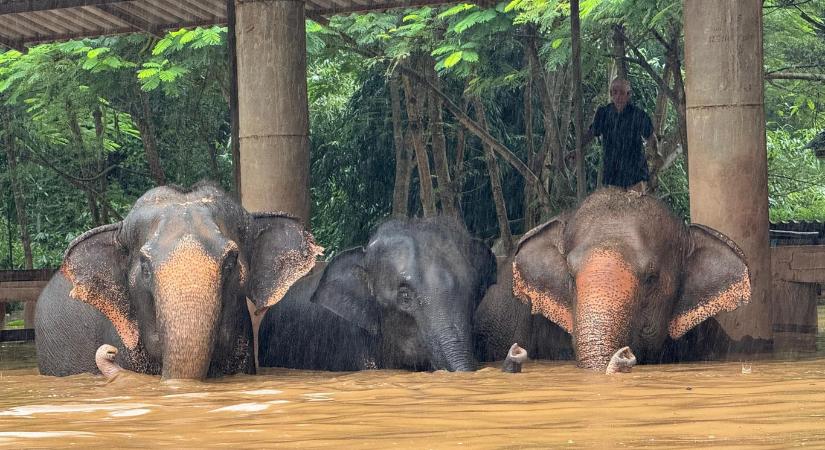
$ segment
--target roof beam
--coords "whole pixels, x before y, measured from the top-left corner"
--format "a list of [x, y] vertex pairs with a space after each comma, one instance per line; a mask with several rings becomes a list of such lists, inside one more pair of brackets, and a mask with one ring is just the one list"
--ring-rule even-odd
[[226, 14], [224, 10], [222, 12], [215, 8], [211, 8], [209, 7], [214, 6], [207, 2], [199, 2], [187, 0], [180, 0], [180, 4], [185, 5], [185, 7], [194, 11], [196, 15], [207, 18], [210, 17], [220, 18], [221, 17], [225, 18]]
[[[22, 43], [32, 45], [44, 42], [49, 42], [88, 37], [110, 36], [124, 34], [141, 32], [130, 25], [127, 29], [122, 27], [108, 29], [104, 31], [98, 30], [88, 30], [69, 33], [62, 35], [37, 36], [24, 38]], [[163, 24], [163, 29], [176, 30], [182, 28], [187, 28], [201, 26], [207, 26], [214, 25], [216, 21], [210, 20], [202, 20], [198, 21], [191, 21], [177, 22], [169, 24]]]
[[124, 22], [138, 29], [149, 33], [158, 37], [161, 37], [160, 27], [136, 15], [129, 13], [116, 5], [104, 4], [96, 5], [95, 8]]
[[196, 3], [200, 9], [201, 7], [217, 18], [224, 18], [225, 20], [227, 14], [226, 9], [226, 1], [219, 1], [216, 3], [210, 0], [205, 0], [201, 1], [195, 0], [182, 0], [182, 2], [193, 8]]
[[[154, 0], [142, 0], [147, 4], [145, 9], [152, 10], [164, 10], [168, 13], [174, 14], [178, 18], [182, 20], [186, 20], [194, 18], [198, 19], [202, 18], [199, 15], [191, 11], [187, 11], [188, 8], [185, 5], [181, 8], [180, 1], [165, 3], [161, 3]], [[133, 4], [133, 8], [138, 8], [139, 4]]]
[[[337, 0], [332, 0], [335, 4], [340, 5], [324, 8], [307, 8], [308, 12], [311, 12], [323, 15], [331, 15], [347, 13], [374, 11], [383, 11], [388, 9], [401, 8], [411, 8], [450, 3], [454, 0], [391, 0], [384, 2], [364, 5], [353, 2], [348, 4]], [[478, 2], [479, 6], [484, 7], [493, 2], [490, 0], [483, 0]]]
[[128, 0], [62, 0], [58, 1], [52, 0], [11, 0], [0, 4], [0, 15], [36, 11], [53, 10], [58, 9], [88, 6], [96, 6], [110, 4], [121, 3]]
[[65, 33], [71, 30], [72, 26], [65, 23], [60, 23], [56, 21], [50, 16], [48, 12], [33, 12], [29, 14], [29, 15], [37, 19], [37, 22], [41, 24], [41, 26], [48, 28], [54, 32], [61, 33]]

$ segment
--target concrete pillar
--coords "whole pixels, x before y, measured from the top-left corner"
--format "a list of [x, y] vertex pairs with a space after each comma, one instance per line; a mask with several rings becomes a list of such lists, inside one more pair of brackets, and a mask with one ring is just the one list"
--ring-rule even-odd
[[237, 50], [241, 192], [242, 203], [250, 211], [285, 211], [302, 219], [308, 225], [310, 210], [309, 181], [309, 127], [306, 76], [306, 47], [304, 2], [299, 0], [235, 0]]
[[768, 220], [767, 166], [763, 99], [762, 0], [684, 0], [683, 5], [685, 25], [685, 47], [687, 126], [689, 149], [689, 176], [692, 222], [710, 226], [726, 234], [740, 246], [746, 255], [751, 270], [753, 291], [751, 303], [733, 312], [720, 314], [718, 319], [724, 331], [733, 339], [739, 341], [746, 336], [758, 339], [772, 339], [772, 311], [770, 297], [771, 275]]

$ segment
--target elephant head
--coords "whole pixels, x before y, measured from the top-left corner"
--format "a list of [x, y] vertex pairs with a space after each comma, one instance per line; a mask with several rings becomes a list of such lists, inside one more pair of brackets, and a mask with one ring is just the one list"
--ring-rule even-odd
[[381, 335], [383, 366], [458, 371], [475, 370], [472, 330], [473, 313], [486, 288], [495, 278], [495, 259], [487, 247], [471, 238], [460, 225], [442, 219], [410, 222], [391, 221], [380, 226], [366, 247], [353, 249], [339, 254], [329, 262], [311, 301], [321, 305], [369, 332]]
[[200, 184], [187, 193], [173, 186], [151, 189], [138, 200], [123, 221], [91, 230], [78, 237], [67, 250], [60, 270], [72, 284], [70, 297], [89, 304], [102, 312], [111, 322], [128, 351], [132, 368], [137, 371], [162, 374], [164, 378], [197, 378], [254, 369], [251, 348], [251, 325], [245, 297], [252, 299], [258, 308], [263, 309], [277, 302], [292, 283], [312, 268], [316, 256], [321, 250], [297, 220], [282, 214], [251, 215], [218, 187], [210, 184]]
[[581, 367], [604, 371], [615, 350], [628, 345], [641, 362], [656, 361], [667, 338], [677, 339], [696, 325], [722, 311], [730, 311], [750, 300], [750, 276], [743, 253], [730, 239], [717, 231], [701, 225], [686, 226], [670, 212], [662, 202], [650, 196], [610, 188], [594, 192], [574, 211], [551, 220], [526, 234], [518, 244], [513, 264], [513, 292], [521, 300], [530, 304], [534, 314], [542, 314], [572, 334], [577, 362]]

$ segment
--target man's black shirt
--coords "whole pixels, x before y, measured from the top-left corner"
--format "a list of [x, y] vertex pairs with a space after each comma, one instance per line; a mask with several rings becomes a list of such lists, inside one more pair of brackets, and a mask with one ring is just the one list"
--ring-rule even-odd
[[648, 138], [653, 130], [651, 119], [644, 111], [628, 103], [620, 114], [612, 103], [605, 106], [598, 108], [591, 128], [593, 135], [602, 137], [604, 154], [603, 184], [618, 186], [625, 188], [649, 179], [648, 167], [643, 149], [642, 137]]

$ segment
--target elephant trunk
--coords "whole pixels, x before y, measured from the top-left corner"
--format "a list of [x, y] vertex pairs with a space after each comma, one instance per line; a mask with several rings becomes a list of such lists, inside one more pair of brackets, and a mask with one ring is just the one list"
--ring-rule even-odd
[[434, 338], [429, 340], [435, 344], [431, 345], [432, 364], [436, 370], [445, 369], [449, 371], [472, 371], [476, 370], [476, 363], [473, 357], [473, 348], [471, 344], [471, 335], [469, 330], [463, 330], [458, 327], [450, 325], [439, 329], [432, 334]]
[[183, 240], [169, 258], [156, 272], [156, 305], [163, 352], [162, 379], [206, 379], [211, 360], [221, 305], [222, 278], [220, 275], [219, 262], [207, 254], [200, 245], [189, 240]]
[[98, 368], [105, 377], [110, 380], [114, 379], [123, 369], [114, 361], [118, 351], [116, 347], [108, 344], [102, 344], [95, 353], [95, 361]]
[[609, 364], [611, 358], [616, 350], [628, 344], [630, 327], [633, 311], [633, 304], [638, 288], [638, 281], [632, 269], [617, 252], [610, 250], [599, 250], [592, 253], [587, 259], [576, 276], [576, 284], [577, 298], [575, 314], [574, 338], [577, 362], [580, 367], [603, 372]]

